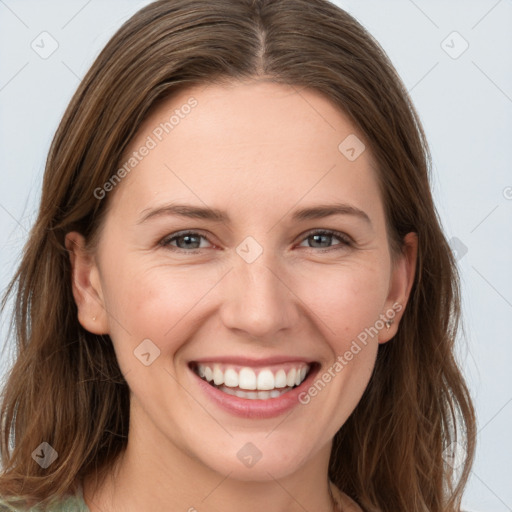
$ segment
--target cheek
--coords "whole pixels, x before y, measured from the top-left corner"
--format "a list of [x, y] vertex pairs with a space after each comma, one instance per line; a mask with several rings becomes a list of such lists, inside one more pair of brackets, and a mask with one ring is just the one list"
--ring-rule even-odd
[[314, 314], [312, 317], [318, 319], [317, 324], [322, 330], [326, 339], [330, 340], [340, 351], [348, 341], [356, 337], [367, 328], [373, 326], [383, 311], [383, 306], [387, 296], [389, 279], [385, 266], [385, 260], [381, 262], [374, 260], [360, 263], [334, 265], [322, 268], [316, 268], [314, 273], [304, 274], [295, 282], [294, 291]]
[[133, 257], [118, 260], [105, 271], [106, 288], [105, 301], [110, 317], [111, 336], [117, 340], [130, 338], [130, 345], [137, 346], [143, 339], [150, 338], [162, 352], [174, 350], [173, 341], [179, 339], [179, 333], [190, 324], [189, 319], [194, 318], [207, 301], [208, 293], [220, 279], [218, 272], [202, 270], [198, 267], [180, 268], [167, 265], [156, 266], [145, 263], [144, 258]]

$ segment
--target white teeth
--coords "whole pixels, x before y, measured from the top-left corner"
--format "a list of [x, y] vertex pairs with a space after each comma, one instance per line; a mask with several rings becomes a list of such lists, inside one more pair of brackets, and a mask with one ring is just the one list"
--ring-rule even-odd
[[296, 376], [296, 372], [295, 368], [293, 368], [288, 372], [287, 379], [287, 385], [290, 386], [294, 386], [295, 384]]
[[[223, 388], [240, 388], [240, 390], [257, 390], [263, 392], [271, 391], [286, 388], [290, 388], [301, 384], [304, 380], [311, 366], [298, 363], [296, 367], [291, 367], [287, 373], [283, 367], [274, 372], [269, 368], [264, 368], [258, 371], [250, 367], [243, 367], [239, 371], [233, 367], [216, 363], [212, 364], [198, 364], [196, 370], [197, 374], [209, 382], [217, 386], [223, 386]], [[266, 396], [265, 393], [261, 396]]]
[[218, 365], [215, 365], [214, 368], [213, 372], [213, 376], [214, 384], [216, 385], [220, 385], [224, 383], [224, 374]]
[[287, 377], [286, 372], [282, 369], [281, 369], [276, 373], [275, 378], [275, 388], [282, 388], [286, 387], [287, 383]]
[[226, 394], [233, 395], [233, 397], [236, 393], [236, 391], [232, 389], [225, 386], [221, 386], [222, 391], [226, 393]]
[[257, 381], [255, 372], [251, 368], [245, 367], [240, 370], [239, 375], [239, 387], [243, 389], [249, 390], [253, 390], [257, 389]]
[[238, 374], [234, 369], [228, 368], [224, 373], [224, 382], [225, 386], [232, 387], [238, 387], [239, 383], [239, 378]]
[[236, 390], [223, 385], [219, 387], [219, 391], [220, 390], [227, 394], [241, 398], [250, 399], [258, 399], [263, 400], [271, 398], [276, 398], [289, 391], [292, 388], [287, 388], [280, 390], [275, 389], [270, 391], [248, 391]]
[[258, 390], [269, 390], [274, 389], [274, 385], [275, 381], [273, 373], [267, 369], [263, 369], [259, 374], [257, 378], [257, 386]]

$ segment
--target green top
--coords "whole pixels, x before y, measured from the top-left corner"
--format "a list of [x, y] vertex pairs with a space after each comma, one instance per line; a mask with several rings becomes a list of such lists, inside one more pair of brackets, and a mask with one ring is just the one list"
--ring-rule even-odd
[[[84, 501], [82, 488], [80, 485], [75, 495], [72, 495], [68, 494], [68, 495], [50, 508], [47, 512], [90, 512], [90, 510]], [[36, 506], [29, 508], [13, 505], [8, 505], [0, 496], [0, 512], [43, 512], [40, 507]]]
[[[75, 495], [68, 495], [50, 509], [48, 512], [90, 512], [90, 511], [83, 498], [83, 492], [82, 487], [80, 484]], [[346, 495], [344, 495], [330, 480], [329, 484], [333, 498], [340, 510], [349, 510], [352, 512], [361, 512], [361, 508], [352, 500]], [[29, 509], [21, 507], [10, 506], [6, 504], [4, 500], [0, 497], [0, 512], [41, 512], [40, 508], [36, 506]]]

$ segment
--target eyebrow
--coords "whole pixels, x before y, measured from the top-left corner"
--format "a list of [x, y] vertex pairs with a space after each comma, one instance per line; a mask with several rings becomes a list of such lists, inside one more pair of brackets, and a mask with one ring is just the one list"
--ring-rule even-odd
[[[161, 207], [149, 208], [142, 211], [142, 216], [138, 223], [140, 224], [145, 222], [152, 218], [164, 216], [175, 216], [219, 222], [230, 224], [231, 220], [227, 212], [214, 208], [201, 207], [184, 204], [170, 204]], [[367, 222], [371, 227], [372, 223], [368, 215], [363, 210], [347, 204], [338, 203], [332, 204], [322, 204], [297, 210], [292, 215], [292, 220], [297, 221], [314, 220], [336, 215], [347, 215], [355, 217]]]

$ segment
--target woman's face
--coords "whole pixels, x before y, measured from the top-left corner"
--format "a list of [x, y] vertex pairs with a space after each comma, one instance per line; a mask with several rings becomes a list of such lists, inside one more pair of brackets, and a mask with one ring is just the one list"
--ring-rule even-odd
[[[392, 264], [374, 164], [364, 139], [347, 117], [317, 92], [262, 81], [188, 88], [166, 101], [145, 121], [120, 164], [128, 163], [118, 180], [97, 192], [111, 203], [93, 259], [85, 266], [82, 252], [75, 255], [75, 291], [81, 324], [91, 332], [108, 333], [131, 391], [130, 436], [150, 455], [180, 454], [185, 460], [244, 481], [284, 477], [311, 461], [324, 471], [334, 436], [358, 404], [373, 371], [378, 345], [393, 337], [413, 280], [415, 248], [412, 237], [404, 255]], [[74, 232], [67, 237], [78, 246], [84, 241]], [[280, 394], [300, 381], [309, 366], [310, 372], [298, 387]], [[320, 209], [338, 208], [337, 214], [324, 214]], [[389, 330], [383, 325], [386, 317], [394, 320]], [[242, 387], [246, 398], [232, 395]]]

